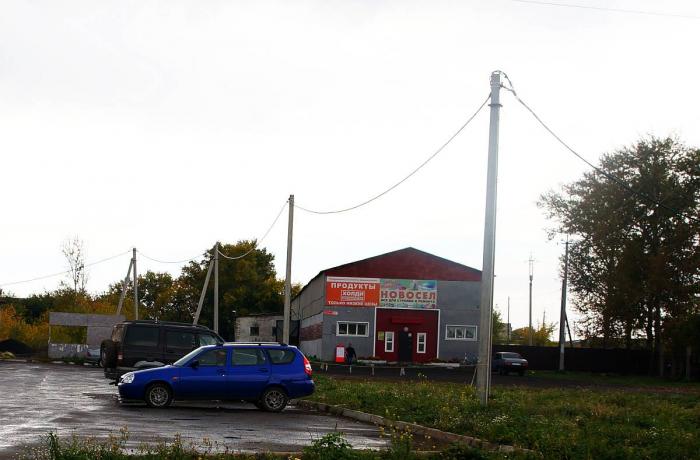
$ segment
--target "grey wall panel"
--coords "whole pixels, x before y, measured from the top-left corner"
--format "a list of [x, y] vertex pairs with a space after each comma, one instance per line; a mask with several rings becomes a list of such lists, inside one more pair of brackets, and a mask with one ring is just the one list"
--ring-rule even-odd
[[[327, 309], [337, 311], [338, 316], [324, 315], [323, 326], [323, 360], [334, 360], [335, 354], [335, 347], [342, 343], [345, 347], [351, 342], [356, 352], [357, 357], [367, 357], [373, 355], [375, 309], [372, 307], [327, 307]], [[361, 337], [336, 336], [336, 325], [338, 321], [347, 321], [368, 323], [368, 337]]]

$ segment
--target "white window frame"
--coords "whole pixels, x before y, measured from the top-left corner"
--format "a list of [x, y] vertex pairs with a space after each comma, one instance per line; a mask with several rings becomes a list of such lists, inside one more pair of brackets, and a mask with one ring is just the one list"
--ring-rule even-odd
[[[336, 336], [351, 337], [369, 337], [369, 322], [342, 321], [336, 321]], [[357, 325], [365, 325], [365, 334], [356, 334], [358, 333], [352, 334], [347, 333], [341, 334], [340, 331], [340, 324], [344, 324], [348, 325], [352, 324], [356, 325], [356, 332], [357, 330]], [[346, 327], [346, 332], [348, 329]]]
[[[417, 348], [416, 349], [416, 353], [421, 354], [425, 354], [427, 351], [427, 333], [421, 332], [416, 334], [417, 338], [416, 343]], [[422, 346], [422, 352], [421, 349], [421, 344]]]
[[[445, 325], [445, 340], [456, 341], [478, 341], [478, 326], [474, 325]], [[466, 333], [467, 328], [474, 328], [474, 338], [467, 338], [465, 334], [465, 337], [461, 338], [454, 337], [450, 338], [448, 335], [448, 328], [464, 328]]]
[[[385, 347], [384, 349], [385, 353], [389, 353], [394, 352], [394, 342], [395, 336], [393, 331], [385, 331], [384, 343]], [[391, 347], [389, 347], [389, 344], [391, 344]]]

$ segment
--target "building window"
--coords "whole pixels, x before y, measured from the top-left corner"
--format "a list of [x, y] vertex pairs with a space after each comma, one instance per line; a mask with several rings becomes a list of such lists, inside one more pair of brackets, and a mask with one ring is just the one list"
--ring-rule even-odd
[[250, 329], [250, 336], [252, 337], [259, 336], [259, 326], [251, 326]]
[[368, 337], [368, 323], [354, 322], [337, 322], [336, 324], [338, 336], [353, 336]]
[[469, 325], [446, 325], [446, 331], [445, 336], [446, 340], [477, 341], [477, 326]]
[[394, 350], [394, 332], [392, 331], [386, 331], [385, 334], [385, 342], [384, 340], [385, 348], [384, 352], [393, 352]]
[[425, 333], [417, 333], [417, 353], [422, 354], [426, 353], [426, 338], [427, 334]]

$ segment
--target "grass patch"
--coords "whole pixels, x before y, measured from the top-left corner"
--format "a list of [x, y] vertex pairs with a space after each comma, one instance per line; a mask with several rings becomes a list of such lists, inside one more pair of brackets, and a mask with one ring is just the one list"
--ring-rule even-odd
[[442, 452], [417, 453], [412, 450], [410, 433], [392, 433], [392, 443], [388, 449], [381, 451], [353, 450], [341, 432], [332, 432], [314, 441], [300, 453], [292, 456], [272, 453], [244, 454], [230, 451], [228, 447], [215, 444], [205, 439], [198, 445], [194, 443], [184, 443], [179, 435], [172, 442], [153, 445], [144, 445], [130, 451], [126, 447], [129, 431], [123, 427], [119, 435], [111, 435], [109, 439], [100, 441], [93, 438], [79, 438], [74, 436], [67, 440], [63, 440], [51, 432], [38, 447], [29, 448], [18, 458], [22, 460], [125, 460], [129, 459], [156, 460], [166, 459], [171, 460], [282, 460], [416, 460], [420, 459], [437, 460], [486, 460], [506, 458], [484, 453], [463, 445], [451, 445]]
[[480, 407], [472, 387], [461, 384], [423, 381], [413, 382], [387, 382], [335, 379], [316, 375], [317, 390], [311, 399], [456, 433], [482, 438], [493, 442], [520, 446], [541, 452], [548, 459], [687, 459], [700, 457], [700, 394], [654, 394], [613, 390], [575, 389], [495, 388], [488, 407]]

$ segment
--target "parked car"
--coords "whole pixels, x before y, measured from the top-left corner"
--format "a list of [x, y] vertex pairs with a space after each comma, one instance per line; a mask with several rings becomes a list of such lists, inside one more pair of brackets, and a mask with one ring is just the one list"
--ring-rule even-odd
[[102, 367], [101, 352], [100, 347], [89, 347], [86, 351], [85, 358], [85, 362], [98, 366]]
[[528, 361], [522, 357], [519, 353], [511, 352], [498, 352], [494, 354], [492, 362], [492, 370], [498, 372], [502, 375], [506, 375], [510, 372], [516, 372], [522, 376], [526, 371], [528, 367]]
[[152, 407], [167, 407], [174, 400], [225, 400], [248, 401], [265, 411], [280, 412], [290, 399], [311, 395], [315, 389], [310, 362], [296, 347], [282, 344], [257, 344], [229, 343], [221, 345], [205, 346], [193, 351], [172, 364], [164, 367], [131, 372], [122, 375], [118, 384], [119, 393], [121, 401], [140, 400]]
[[104, 368], [105, 377], [117, 380], [122, 374], [128, 371], [158, 367], [173, 363], [193, 350], [206, 345], [223, 344], [224, 340], [217, 334], [206, 327], [184, 323], [144, 320], [138, 321], [125, 321], [114, 326], [111, 338], [102, 342], [100, 349], [101, 362]]

